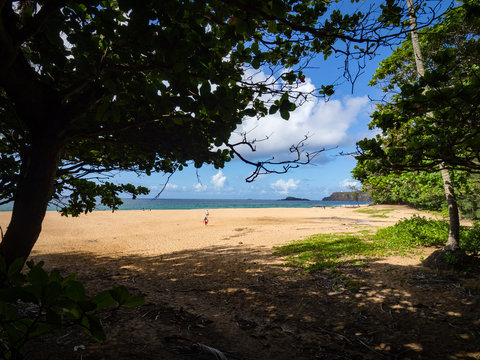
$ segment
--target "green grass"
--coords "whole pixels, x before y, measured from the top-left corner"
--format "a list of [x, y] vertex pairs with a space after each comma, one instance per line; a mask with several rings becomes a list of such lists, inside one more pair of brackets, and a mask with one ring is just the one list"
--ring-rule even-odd
[[370, 214], [371, 217], [387, 218], [388, 217], [386, 214], [394, 210], [395, 209], [359, 209], [353, 211], [366, 214]]
[[[448, 223], [440, 220], [430, 220], [414, 215], [411, 219], [403, 220], [392, 226], [378, 230], [375, 235], [366, 231], [359, 234], [320, 234], [282, 246], [276, 247], [274, 254], [280, 256], [285, 256], [285, 262], [287, 266], [302, 268], [309, 272], [319, 271], [325, 269], [335, 269], [341, 266], [367, 266], [370, 258], [394, 255], [410, 256], [418, 252], [417, 248], [421, 246], [441, 246], [446, 243], [448, 236]], [[462, 228], [460, 245], [465, 251], [474, 252], [480, 252], [480, 223], [476, 223], [472, 229]]]
[[304, 240], [298, 241], [282, 246], [276, 248], [274, 254], [280, 256], [286, 256], [286, 265], [289, 266], [302, 268], [308, 271], [317, 271], [328, 268], [335, 268], [340, 265], [350, 264], [353, 265], [365, 265], [366, 258], [385, 254], [376, 245], [363, 235], [337, 234], [319, 234], [310, 237]]

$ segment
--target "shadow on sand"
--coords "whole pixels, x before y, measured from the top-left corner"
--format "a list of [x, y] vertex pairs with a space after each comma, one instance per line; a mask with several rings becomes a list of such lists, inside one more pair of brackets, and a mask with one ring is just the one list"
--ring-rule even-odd
[[118, 258], [98, 257], [84, 253], [32, 256], [36, 260], [44, 260], [47, 268], [57, 267], [65, 274], [76, 272], [92, 294], [114, 285], [126, 285], [132, 292], [146, 294], [146, 304], [139, 309], [122, 309], [99, 314], [109, 339], [103, 344], [95, 343], [75, 329], [66, 327], [64, 337], [32, 344], [30, 358], [35, 359], [37, 354], [55, 354], [58, 359], [85, 359], [88, 354], [96, 354], [106, 359], [216, 359], [213, 355], [201, 350], [199, 343], [221, 350], [228, 359], [468, 359], [480, 358], [480, 280], [476, 277], [449, 273], [443, 274], [420, 267], [385, 264], [376, 259], [370, 260], [367, 267], [345, 266], [334, 273], [327, 271], [311, 274], [277, 265], [279, 259], [262, 250], [226, 246], [178, 252], [156, 257], [131, 256]]

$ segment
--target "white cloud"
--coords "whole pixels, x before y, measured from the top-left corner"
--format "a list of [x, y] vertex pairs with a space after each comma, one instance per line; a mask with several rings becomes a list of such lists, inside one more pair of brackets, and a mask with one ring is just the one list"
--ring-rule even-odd
[[220, 169], [218, 172], [218, 173], [212, 176], [210, 181], [213, 185], [215, 189], [219, 189], [223, 187], [225, 185], [227, 178]]
[[168, 183], [164, 186], [166, 187], [163, 189], [163, 186], [153, 185], [149, 186], [149, 189], [153, 191], [157, 191], [161, 189], [165, 190], [176, 190], [180, 187], [177, 185], [172, 183]]
[[299, 180], [290, 179], [287, 181], [281, 179], [271, 184], [271, 188], [276, 192], [280, 194], [287, 195], [291, 190], [295, 190], [300, 182]]
[[[247, 139], [251, 141], [255, 139], [259, 140], [269, 136], [268, 140], [256, 143], [256, 156], [263, 157], [278, 153], [283, 153], [289, 149], [291, 145], [296, 144], [307, 135], [311, 136], [305, 145], [310, 149], [316, 150], [326, 147], [353, 145], [356, 141], [347, 133], [351, 126], [357, 121], [358, 117], [368, 111], [369, 100], [367, 96], [362, 97], [345, 97], [340, 100], [331, 100], [327, 102], [321, 99], [310, 99], [291, 113], [288, 121], [282, 119], [279, 113], [261, 119], [253, 118], [246, 118], [231, 137], [229, 142], [236, 143], [242, 139], [242, 134], [247, 133]], [[311, 92], [315, 87], [307, 77], [305, 82], [299, 90], [303, 92]], [[254, 80], [262, 76], [258, 73], [254, 76]], [[248, 155], [248, 150], [245, 146], [244, 153]]]
[[344, 180], [340, 182], [339, 186], [343, 189], [347, 189], [350, 190], [350, 187], [353, 186], [359, 188], [361, 187], [361, 185], [359, 181], [350, 179], [344, 179]]
[[200, 183], [197, 183], [193, 185], [193, 188], [195, 192], [203, 192], [207, 190], [207, 186]]
[[179, 188], [178, 185], [171, 183], [167, 183], [165, 187], [166, 190], [177, 190]]

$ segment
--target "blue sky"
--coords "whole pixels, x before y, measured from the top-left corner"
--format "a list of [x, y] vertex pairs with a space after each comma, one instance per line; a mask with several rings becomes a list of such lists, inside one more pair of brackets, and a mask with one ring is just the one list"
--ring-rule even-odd
[[[349, 152], [354, 150], [357, 141], [372, 135], [367, 126], [373, 105], [369, 98], [379, 99], [379, 89], [367, 85], [381, 60], [390, 54], [392, 50], [384, 49], [382, 55], [368, 61], [365, 69], [353, 88], [347, 81], [335, 88], [335, 94], [326, 102], [321, 99], [307, 102], [292, 113], [289, 121], [282, 120], [278, 114], [261, 119], [247, 119], [236, 131], [248, 133], [249, 139], [269, 137], [268, 141], [257, 143], [256, 157], [264, 160], [274, 156], [276, 160], [287, 159], [289, 147], [301, 140], [307, 133], [310, 137], [306, 144], [306, 149], [311, 151], [323, 148], [336, 148], [321, 154], [312, 163], [290, 171], [282, 175], [272, 174], [258, 177], [252, 184], [245, 181], [254, 169], [236, 158], [220, 170], [208, 165], [196, 170], [192, 165], [170, 177], [160, 174], [139, 177], [134, 174], [121, 174], [116, 177], [117, 182], [127, 182], [148, 187], [152, 191], [148, 197], [156, 196], [168, 180], [168, 184], [158, 198], [223, 199], [278, 199], [290, 196], [319, 200], [335, 191], [349, 191], [348, 186], [356, 183], [351, 177], [351, 171], [355, 165], [355, 160], [350, 156], [339, 156], [340, 152]], [[306, 71], [305, 89], [315, 88], [335, 82], [343, 74], [344, 58], [332, 56], [326, 61], [316, 59]], [[245, 151], [246, 158], [255, 159], [251, 153]], [[350, 2], [340, 2], [340, 8], [347, 6]], [[367, 1], [359, 6], [368, 6]], [[254, 76], [263, 76], [260, 72]], [[231, 140], [238, 135], [233, 134]]]
[[[250, 139], [269, 137], [267, 141], [257, 143], [257, 150], [254, 155], [245, 149], [244, 155], [251, 159], [267, 159], [274, 155], [276, 160], [287, 159], [289, 147], [302, 139], [308, 133], [310, 137], [306, 143], [306, 149], [311, 151], [326, 148], [334, 148], [320, 154], [311, 164], [292, 169], [288, 173], [280, 175], [271, 174], [258, 177], [254, 182], [248, 184], [245, 180], [255, 168], [237, 159], [232, 160], [222, 169], [216, 169], [212, 166], [204, 166], [197, 170], [192, 165], [168, 178], [168, 175], [156, 174], [149, 176], [138, 176], [134, 174], [120, 174], [115, 178], [120, 182], [127, 182], [148, 187], [151, 191], [149, 198], [157, 195], [168, 179], [168, 184], [158, 198], [249, 199], [278, 199], [291, 196], [313, 199], [321, 199], [335, 191], [348, 191], [348, 185], [353, 183], [350, 172], [355, 165], [355, 160], [350, 156], [340, 156], [340, 152], [354, 151], [356, 142], [371, 134], [367, 127], [372, 104], [368, 97], [378, 98], [378, 90], [367, 85], [381, 58], [371, 61], [352, 92], [351, 84], [345, 83], [337, 87], [334, 95], [327, 101], [320, 99], [309, 101], [295, 110], [288, 121], [282, 120], [279, 114], [260, 119], [246, 119], [238, 131], [247, 131]], [[331, 58], [326, 62], [319, 62], [314, 68], [305, 70], [306, 78], [304, 85], [307, 89], [334, 82], [343, 72], [343, 60]], [[233, 134], [231, 139], [239, 135]]]

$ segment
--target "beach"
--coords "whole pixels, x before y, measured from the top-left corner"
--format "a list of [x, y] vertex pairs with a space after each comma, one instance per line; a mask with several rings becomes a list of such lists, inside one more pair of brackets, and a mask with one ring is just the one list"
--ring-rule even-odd
[[[261, 250], [271, 251], [273, 246], [287, 243], [317, 233], [333, 233], [354, 232], [392, 225], [402, 218], [408, 218], [420, 212], [405, 206], [370, 206], [364, 205], [359, 207], [265, 208], [235, 209], [219, 209], [209, 210], [209, 222], [206, 227], [203, 222], [206, 209], [184, 210], [154, 210], [96, 211], [76, 217], [63, 217], [57, 212], [51, 211], [47, 212], [40, 237], [35, 245], [32, 255], [71, 253], [87, 253], [100, 256], [119, 257], [132, 254], [147, 256], [163, 255], [180, 251], [221, 247], [257, 248]], [[10, 212], [0, 212], [0, 224], [5, 232], [10, 216]], [[358, 211], [375, 209], [380, 211], [377, 215]], [[381, 211], [387, 209], [388, 216], [380, 217]]]
[[[319, 233], [360, 233], [391, 225], [414, 214], [432, 216], [403, 206], [377, 206], [344, 207], [209, 209], [209, 224], [204, 226], [205, 210], [98, 211], [75, 218], [62, 216], [54, 211], [47, 212], [41, 234], [32, 252], [34, 261], [45, 261], [44, 269], [57, 269], [64, 275], [76, 273], [91, 297], [111, 287], [124, 286], [133, 294], [145, 296], [145, 304], [139, 308], [104, 310], [98, 314], [108, 339], [100, 345], [79, 328], [67, 324], [61, 337], [45, 337], [28, 345], [28, 359], [42, 360], [50, 356], [61, 360], [86, 358], [93, 355], [98, 358], [122, 360], [138, 359], [155, 360], [161, 359], [178, 360], [202, 358], [198, 352], [207, 349], [224, 352], [226, 359], [359, 359], [480, 358], [478, 306], [480, 299], [478, 278], [449, 273], [445, 275], [422, 266], [422, 260], [438, 248], [422, 248], [408, 254], [369, 258], [362, 265], [348, 259], [336, 268], [311, 273], [286, 265], [286, 259], [274, 253], [275, 247]], [[5, 232], [11, 213], [0, 211], [0, 224]]]

